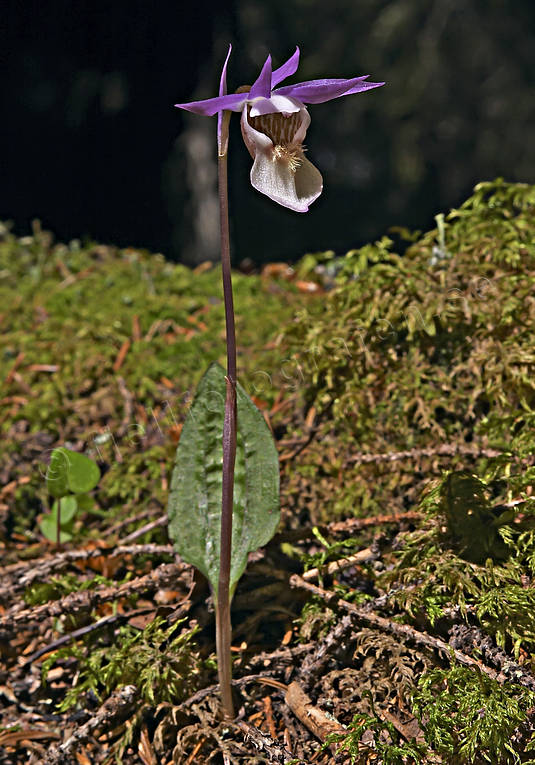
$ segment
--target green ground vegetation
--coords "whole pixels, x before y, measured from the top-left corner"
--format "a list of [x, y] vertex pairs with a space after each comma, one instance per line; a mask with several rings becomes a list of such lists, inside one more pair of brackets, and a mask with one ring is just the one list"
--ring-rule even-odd
[[[535, 186], [498, 181], [480, 184], [460, 209], [436, 217], [437, 227], [426, 233], [399, 231], [340, 258], [329, 252], [307, 256], [295, 265], [291, 282], [267, 275], [234, 275], [240, 381], [270, 417], [281, 457], [283, 525], [287, 530], [344, 519], [414, 511], [416, 517], [394, 536], [380, 525], [341, 541], [317, 534], [310, 550], [287, 543], [281, 553], [308, 566], [321, 566], [360, 549], [380, 532], [381, 564], [366, 568], [366, 586], [359, 591], [341, 577], [337, 591], [359, 605], [381, 595], [390, 617], [445, 636], [452, 621], [463, 621], [492, 639], [495, 646], [529, 672], [534, 672], [535, 546]], [[85, 452], [99, 463], [103, 475], [92, 495], [94, 503], [75, 519], [74, 540], [107, 539], [111, 544], [164, 509], [176, 442], [197, 381], [212, 360], [224, 362], [224, 320], [219, 268], [207, 265], [193, 271], [137, 249], [120, 250], [91, 243], [57, 244], [36, 225], [32, 237], [17, 238], [4, 227], [0, 233], [0, 430], [0, 483], [19, 482], [0, 507], [3, 543], [27, 541], [29, 550], [43, 543], [37, 520], [50, 508], [44, 479], [47, 457], [57, 445]], [[514, 670], [504, 684], [459, 665], [433, 667], [427, 658], [398, 657], [395, 646], [377, 648], [374, 661], [382, 654], [387, 687], [392, 681], [393, 657], [405, 667], [397, 692], [420, 722], [423, 739], [405, 743], [379, 712], [384, 698], [370, 685], [370, 705], [355, 717], [341, 746], [358, 762], [364, 731], [371, 732], [377, 757], [362, 761], [501, 763], [531, 762], [534, 694], [517, 684]], [[72, 645], [60, 650], [78, 660], [84, 688], [105, 696], [123, 680], [114, 673], [135, 640], [150, 656], [154, 645], [173, 646], [180, 635], [179, 656], [192, 665], [192, 687], [198, 687], [204, 670], [196, 654], [194, 629], [168, 635], [122, 631], [120, 642], [93, 653]], [[336, 612], [310, 600], [301, 620], [301, 639], [321, 639], [337, 622]], [[58, 596], [75, 586], [69, 579], [55, 579], [50, 594], [37, 587], [26, 595], [29, 603]], [[355, 653], [356, 673], [373, 660], [364, 647]], [[161, 525], [146, 534], [141, 541], [168, 541]], [[161, 675], [155, 686], [180, 681]]]

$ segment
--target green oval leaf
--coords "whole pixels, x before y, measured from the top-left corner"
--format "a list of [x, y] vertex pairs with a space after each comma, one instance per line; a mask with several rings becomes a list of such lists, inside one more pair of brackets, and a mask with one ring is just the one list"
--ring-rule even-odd
[[100, 478], [100, 470], [94, 461], [86, 456], [75, 452], [69, 451], [68, 485], [70, 490], [75, 493], [85, 493], [91, 491], [97, 484]]
[[60, 522], [62, 527], [72, 521], [77, 511], [77, 498], [72, 495], [68, 495], [57, 501], [60, 507]]
[[[208, 579], [216, 596], [218, 588], [222, 489], [222, 437], [226, 388], [225, 371], [217, 364], [212, 364], [200, 382], [192, 405], [185, 420], [176, 454], [168, 505], [169, 535], [181, 557], [198, 568]], [[275, 533], [279, 520], [279, 473], [278, 456], [272, 435], [262, 415], [239, 384], [237, 388], [237, 412], [238, 426], [235, 470], [230, 588], [232, 593], [246, 566], [248, 553], [267, 543]]]
[[59, 499], [69, 493], [69, 490], [67, 478], [69, 465], [69, 451], [62, 446], [53, 450], [47, 471], [46, 478], [47, 489], [49, 494]]
[[50, 494], [58, 499], [70, 493], [85, 493], [92, 490], [100, 480], [100, 470], [94, 461], [82, 454], [69, 450], [64, 447], [59, 447], [52, 452], [50, 463], [46, 474], [47, 488]]
[[[39, 524], [42, 533], [47, 539], [53, 542], [57, 542], [57, 531], [56, 518], [50, 515], [45, 515], [42, 519]], [[72, 539], [72, 534], [62, 529], [60, 531], [60, 542], [62, 543]]]

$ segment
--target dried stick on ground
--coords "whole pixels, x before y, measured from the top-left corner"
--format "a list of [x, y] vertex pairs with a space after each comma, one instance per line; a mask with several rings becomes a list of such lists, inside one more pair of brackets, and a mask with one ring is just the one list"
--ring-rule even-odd
[[328, 603], [342, 608], [349, 612], [361, 621], [365, 623], [401, 638], [443, 653], [448, 657], [453, 654], [459, 663], [476, 668], [493, 679], [504, 682], [506, 678], [481, 662], [461, 652], [439, 638], [434, 637], [424, 632], [419, 631], [405, 624], [400, 624], [370, 611], [368, 611], [340, 598], [334, 593], [307, 582], [299, 576], [295, 574], [290, 577], [290, 586], [306, 590], [320, 597]]
[[478, 628], [464, 624], [456, 624], [450, 630], [450, 643], [454, 648], [475, 651], [480, 655], [485, 662], [499, 668], [501, 672], [509, 682], [519, 683], [535, 692], [535, 676], [524, 667], [512, 660], [510, 656], [493, 641], [491, 637]]
[[327, 635], [314, 644], [314, 650], [307, 653], [301, 663], [298, 672], [298, 677], [301, 683], [306, 689], [310, 689], [313, 684], [317, 682], [319, 677], [323, 676], [326, 673], [328, 662], [341, 652], [347, 652], [348, 633], [350, 633], [353, 627], [352, 619], [348, 613], [340, 618], [333, 628], [329, 631]]
[[[62, 646], [74, 640], [78, 639], [104, 627], [108, 627], [115, 623], [127, 621], [137, 616], [154, 613], [154, 606], [151, 606], [124, 613], [118, 613], [108, 616], [74, 631], [63, 635], [52, 643], [46, 645], [42, 647], [28, 658], [19, 668], [19, 670], [37, 660], [44, 655], [58, 649]], [[174, 622], [183, 617], [188, 611], [191, 605], [188, 595], [184, 601], [179, 604], [167, 619], [168, 623]]]
[[248, 671], [257, 668], [266, 668], [276, 663], [276, 669], [280, 670], [294, 665], [298, 657], [308, 654], [316, 643], [308, 642], [310, 643], [300, 644], [293, 647], [288, 647], [278, 648], [272, 652], [262, 652], [254, 655], [248, 658], [244, 665], [244, 669]]
[[100, 604], [137, 594], [153, 592], [158, 589], [169, 587], [175, 588], [184, 575], [191, 568], [185, 564], [163, 564], [153, 571], [146, 575], [124, 583], [118, 587], [103, 587], [93, 590], [89, 590], [71, 593], [60, 600], [49, 602], [33, 608], [22, 608], [16, 607], [7, 612], [0, 620], [0, 632], [12, 633], [24, 624], [39, 622], [46, 618], [76, 613], [82, 611], [88, 611]]
[[292, 754], [285, 746], [274, 740], [271, 736], [264, 733], [257, 728], [243, 721], [237, 723], [237, 726], [244, 736], [245, 742], [250, 741], [256, 750], [266, 757], [269, 762], [279, 763], [282, 765], [292, 758]]
[[[128, 433], [129, 426], [131, 422], [134, 409], [135, 397], [127, 388], [124, 378], [118, 375], [116, 379], [118, 387], [124, 402], [124, 414], [120, 425], [116, 433], [117, 437], [122, 437]], [[129, 345], [124, 344], [117, 358], [114, 366], [117, 366], [116, 372], [119, 368], [130, 347], [130, 341], [126, 341]]]
[[[343, 521], [332, 522], [325, 526], [318, 527], [322, 533], [352, 533], [356, 531], [374, 526], [383, 525], [399, 524], [405, 521], [414, 521], [422, 519], [422, 513], [415, 511], [407, 511], [401, 513], [381, 515], [364, 518], [349, 518]], [[312, 535], [312, 529], [310, 529], [310, 535]]]
[[[179, 704], [176, 709], [183, 711], [195, 705], [212, 695], [217, 695], [219, 692], [219, 684], [215, 684], [199, 690], [189, 698]], [[251, 682], [269, 683], [271, 686], [271, 681], [276, 682], [276, 688], [285, 687], [283, 684], [276, 681], [269, 675], [263, 674], [253, 674], [232, 680], [232, 686], [237, 688], [245, 686]]]
[[148, 523], [132, 532], [124, 538], [123, 542], [131, 542], [149, 532], [159, 527], [167, 526], [168, 522], [168, 518], [166, 514]]
[[[35, 581], [46, 579], [50, 574], [60, 571], [72, 563], [89, 560], [101, 557], [117, 557], [141, 555], [168, 555], [177, 557], [172, 546], [150, 543], [142, 545], [123, 545], [116, 547], [109, 547], [103, 546], [92, 549], [76, 550], [70, 550], [40, 559], [14, 564], [0, 569], [0, 577], [4, 583], [0, 591], [0, 598], [5, 599], [10, 590], [19, 591], [30, 585]], [[5, 583], [7, 578], [8, 584]]]
[[330, 575], [335, 574], [342, 570], [346, 569], [352, 566], [372, 561], [378, 557], [379, 553], [369, 547], [354, 554], [332, 562], [321, 568], [314, 568], [310, 569], [303, 574], [304, 581], [311, 581], [318, 578], [320, 574], [325, 575]]
[[330, 734], [346, 734], [347, 730], [337, 721], [331, 716], [327, 714], [313, 704], [312, 700], [308, 697], [297, 682], [292, 682], [288, 687], [285, 696], [285, 701], [296, 717], [319, 739], [324, 742]]
[[347, 459], [347, 463], [352, 464], [361, 464], [380, 463], [398, 461], [406, 459], [418, 459], [425, 457], [445, 456], [446, 457], [459, 455], [491, 458], [500, 456], [506, 453], [475, 444], [471, 445], [452, 443], [434, 447], [418, 448], [396, 452], [390, 452], [374, 454], [362, 452], [353, 455]]
[[398, 524], [404, 521], [410, 521], [422, 519], [422, 514], [415, 511], [401, 512], [403, 513], [389, 514], [364, 518], [350, 518], [343, 521], [336, 521], [326, 525], [320, 524], [316, 527], [308, 527], [280, 532], [274, 536], [270, 544], [275, 545], [287, 541], [291, 542], [310, 538], [314, 536], [314, 528], [317, 528], [322, 534], [326, 535], [334, 533], [351, 533], [365, 528], [382, 525]]
[[150, 502], [149, 508], [135, 515], [124, 518], [113, 525], [107, 530], [107, 533], [110, 537], [116, 534], [125, 527], [147, 519], [162, 513], [163, 506], [157, 499], [153, 498]]
[[115, 691], [91, 719], [75, 730], [72, 736], [59, 746], [52, 747], [47, 754], [46, 765], [66, 765], [70, 760], [70, 754], [78, 744], [88, 741], [99, 728], [108, 729], [123, 721], [132, 709], [137, 693], [136, 687], [132, 685], [127, 685]]

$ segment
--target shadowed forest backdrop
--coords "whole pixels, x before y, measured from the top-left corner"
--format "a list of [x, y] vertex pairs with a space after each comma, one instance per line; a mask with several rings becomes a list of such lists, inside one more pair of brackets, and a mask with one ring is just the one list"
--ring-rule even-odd
[[198, 0], [194, 3], [81, 0], [3, 0], [1, 46], [8, 66], [3, 89], [4, 168], [0, 193], [0, 218], [13, 220], [17, 233], [24, 233], [36, 216], [62, 240], [80, 236], [160, 251], [176, 260], [192, 263], [218, 258], [215, 147], [215, 119], [201, 118], [175, 110], [172, 104], [214, 95], [228, 43], [235, 44], [229, 68], [229, 89], [254, 81], [268, 51], [278, 66], [300, 45], [302, 61], [295, 80], [368, 74], [371, 80], [386, 80], [387, 87], [351, 98], [311, 107], [312, 124], [307, 136], [308, 156], [325, 176], [325, 192], [304, 217], [278, 207], [252, 190], [247, 180], [251, 162], [240, 137], [237, 119], [231, 137], [231, 198], [235, 263], [248, 257], [258, 262], [296, 259], [306, 251], [332, 248], [340, 252], [380, 236], [390, 226], [431, 227], [433, 214], [461, 203], [476, 182], [501, 175], [512, 181], [535, 181], [535, 96], [535, 2], [529, 0], [335, 0], [325, 4], [308, 0]]

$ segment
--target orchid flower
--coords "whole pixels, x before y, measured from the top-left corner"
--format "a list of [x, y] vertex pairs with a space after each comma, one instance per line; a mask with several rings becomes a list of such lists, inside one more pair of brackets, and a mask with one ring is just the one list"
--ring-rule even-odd
[[241, 128], [245, 144], [254, 161], [250, 175], [252, 186], [279, 204], [297, 212], [306, 212], [313, 201], [321, 194], [323, 183], [321, 174], [305, 156], [303, 142], [311, 120], [306, 104], [317, 104], [381, 86], [385, 83], [364, 82], [369, 75], [346, 79], [326, 79], [314, 80], [278, 87], [281, 82], [296, 72], [300, 53], [299, 49], [280, 67], [273, 72], [271, 56], [268, 56], [257, 79], [248, 91], [226, 95], [226, 72], [231, 50], [230, 46], [222, 71], [219, 97], [176, 105], [178, 107], [197, 114], [208, 116], [218, 115], [218, 139], [221, 153], [221, 124], [223, 111], [241, 112]]

